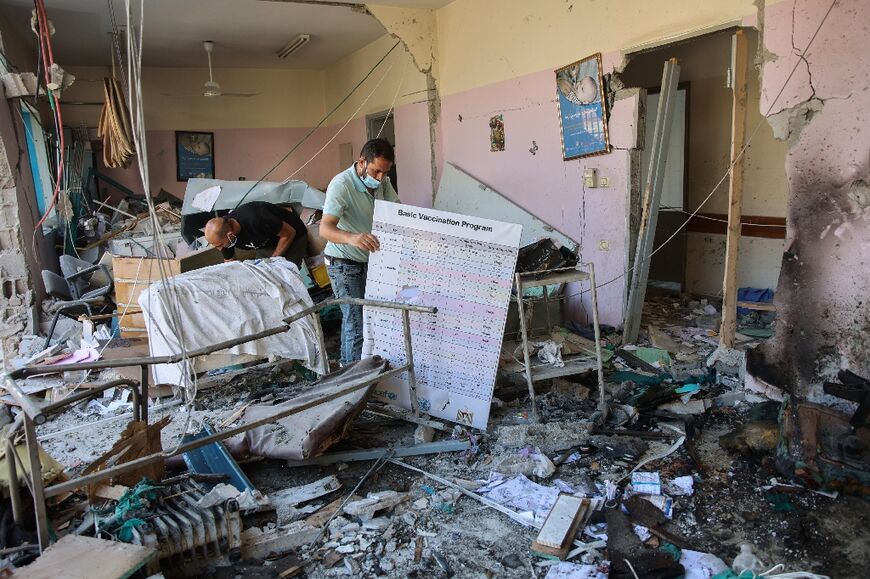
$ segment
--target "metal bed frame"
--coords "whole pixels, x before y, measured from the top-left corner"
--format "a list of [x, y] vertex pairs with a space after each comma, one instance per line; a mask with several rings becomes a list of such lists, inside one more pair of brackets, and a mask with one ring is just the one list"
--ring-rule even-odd
[[[415, 418], [419, 416], [410, 329], [410, 312], [435, 314], [438, 308], [385, 301], [354, 298], [336, 298], [323, 301], [284, 319], [282, 325], [194, 350], [186, 353], [164, 356], [132, 358], [54, 366], [65, 371], [97, 370], [115, 367], [141, 366], [140, 382], [128, 379], [106, 382], [53, 403], [39, 404], [27, 395], [16, 383], [16, 379], [45, 373], [46, 367], [27, 366], [0, 376], [3, 386], [21, 407], [22, 412], [8, 430], [5, 444], [9, 476], [9, 488], [15, 522], [20, 524], [23, 519], [23, 506], [19, 487], [13, 439], [23, 426], [30, 463], [30, 473], [24, 475], [32, 494], [40, 552], [49, 546], [49, 525], [46, 500], [135, 469], [233, 436], [361, 390], [390, 376], [407, 372], [411, 404]], [[171, 452], [158, 452], [93, 473], [49, 486], [44, 485], [35, 426], [45, 423], [50, 415], [58, 413], [72, 405], [96, 396], [109, 388], [123, 386], [130, 388], [133, 396], [133, 420], [148, 421], [148, 367], [152, 365], [176, 363], [284, 332], [290, 329], [292, 323], [309, 315], [313, 316], [321, 353], [326, 353], [323, 332], [318, 312], [330, 306], [344, 304], [400, 310], [402, 317], [406, 363], [365, 381], [357, 382], [318, 399], [290, 406], [271, 416], [219, 432], [181, 445]]]

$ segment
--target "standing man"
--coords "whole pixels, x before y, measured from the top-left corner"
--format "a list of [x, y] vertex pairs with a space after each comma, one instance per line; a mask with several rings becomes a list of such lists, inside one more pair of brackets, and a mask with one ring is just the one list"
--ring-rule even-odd
[[[399, 198], [387, 175], [395, 160], [392, 144], [383, 139], [372, 139], [365, 144], [356, 163], [333, 178], [327, 189], [320, 229], [320, 235], [328, 241], [324, 252], [328, 272], [335, 297], [364, 298], [369, 253], [379, 249], [378, 239], [371, 234], [375, 199], [399, 203]], [[345, 366], [361, 358], [363, 339], [363, 306], [342, 305], [341, 364]]]
[[235, 260], [235, 248], [240, 248], [256, 251], [256, 258], [284, 257], [301, 269], [302, 262], [307, 255], [307, 228], [298, 215], [291, 208], [260, 201], [253, 201], [240, 206], [222, 217], [216, 217], [208, 221], [204, 230], [205, 237], [208, 243], [221, 251], [225, 261]]

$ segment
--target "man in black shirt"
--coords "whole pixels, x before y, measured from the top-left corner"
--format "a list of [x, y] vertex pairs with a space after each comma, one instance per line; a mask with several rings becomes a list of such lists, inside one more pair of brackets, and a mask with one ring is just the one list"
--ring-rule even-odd
[[253, 201], [245, 204], [233, 210], [224, 217], [217, 217], [208, 221], [204, 230], [205, 237], [208, 243], [221, 251], [225, 261], [235, 260], [235, 247], [256, 251], [256, 258], [277, 257], [282, 256], [301, 268], [302, 260], [307, 256], [307, 228], [298, 215], [289, 207], [283, 207], [260, 201]]

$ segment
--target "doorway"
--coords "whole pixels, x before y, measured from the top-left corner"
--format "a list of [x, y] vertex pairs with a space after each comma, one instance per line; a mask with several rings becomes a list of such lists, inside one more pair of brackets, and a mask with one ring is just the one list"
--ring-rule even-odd
[[[367, 126], [367, 139], [381, 138], [385, 139], [395, 148], [396, 144], [394, 118], [392, 111], [384, 111], [366, 116]], [[394, 162], [388, 176], [397, 194], [399, 191], [397, 176], [397, 163]]]
[[[653, 246], [662, 248], [651, 257], [648, 286], [670, 293], [682, 293], [685, 288], [687, 245], [686, 233], [681, 227], [685, 221], [687, 201], [687, 193], [689, 95], [690, 83], [681, 83], [678, 87], [676, 105], [668, 146], [661, 200]], [[646, 101], [645, 142], [642, 154], [641, 183], [646, 183], [655, 124], [655, 113], [659, 104], [660, 88], [650, 88], [647, 93]]]

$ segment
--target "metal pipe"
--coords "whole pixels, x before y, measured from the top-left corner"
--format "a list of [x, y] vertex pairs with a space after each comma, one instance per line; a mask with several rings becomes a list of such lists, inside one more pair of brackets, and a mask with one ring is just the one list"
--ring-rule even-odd
[[147, 424], [149, 419], [149, 375], [150, 371], [147, 365], [140, 365], [140, 378], [141, 396], [139, 400], [139, 420]]
[[8, 470], [8, 482], [14, 522], [19, 525], [23, 525], [23, 508], [16, 464], [16, 452], [14, 448], [14, 444], [11, 438], [7, 438], [5, 448]]
[[24, 420], [24, 427], [30, 462], [30, 475], [36, 521], [38, 542], [42, 551], [49, 546], [48, 524], [46, 498], [41, 463], [34, 421], [25, 413]]
[[180, 445], [171, 453], [158, 452], [120, 465], [45, 488], [45, 497], [53, 497], [139, 468], [152, 462], [185, 453], [189, 451], [248, 431], [259, 426], [272, 423], [282, 418], [296, 414], [325, 403], [342, 397], [376, 383], [388, 377], [408, 371], [409, 365], [403, 366], [387, 371], [361, 383], [355, 384], [326, 396], [298, 404], [266, 417]]
[[[309, 315], [334, 304], [347, 304], [405, 310], [426, 313], [437, 313], [437, 308], [394, 302], [345, 297], [335, 299], [325, 300], [284, 319], [282, 325], [241, 337], [232, 339], [186, 352], [156, 357], [131, 358], [63, 365], [57, 365], [52, 368], [53, 371], [61, 370], [66, 371], [93, 370], [116, 367], [178, 363], [188, 358], [201, 356], [287, 331], [292, 323]], [[9, 373], [10, 378], [18, 378], [45, 373], [45, 366], [27, 366]]]
[[[24, 393], [18, 386], [14, 379], [9, 374], [3, 373], [3, 386], [12, 396], [27, 416], [37, 424], [42, 424], [46, 421], [46, 417], [43, 413], [41, 408], [37, 406], [33, 399]], [[10, 430], [10, 435], [13, 433]]]
[[403, 334], [406, 358], [406, 364], [409, 368], [408, 373], [408, 379], [411, 405], [415, 417], [419, 417], [419, 404], [417, 394], [416, 374], [414, 366], [411, 339], [409, 311], [402, 309]]
[[609, 408], [606, 399], [604, 376], [602, 364], [601, 339], [598, 315], [597, 294], [594, 267], [595, 266], [591, 263], [581, 265], [588, 267], [591, 290], [591, 296], [596, 354], [596, 359], [599, 393], [599, 400], [598, 409], [601, 414], [600, 423], [603, 424], [607, 418]]
[[[314, 315], [313, 318], [314, 318], [313, 323], [315, 328], [318, 344], [320, 351], [320, 355], [324, 357], [326, 362], [327, 372], [328, 374], [328, 360], [327, 351], [324, 334], [320, 317], [319, 315]], [[320, 375], [321, 377], [325, 375]]]
[[[518, 311], [524, 358], [525, 373], [529, 392], [532, 414], [532, 420], [535, 424], [539, 422], [531, 365], [528, 335], [523, 298], [522, 296], [523, 288], [523, 281], [521, 273], [517, 273], [515, 277], [517, 306]], [[546, 292], [546, 286], [544, 288]]]

